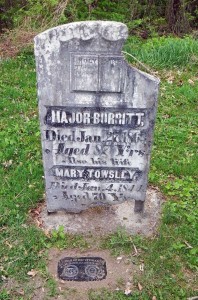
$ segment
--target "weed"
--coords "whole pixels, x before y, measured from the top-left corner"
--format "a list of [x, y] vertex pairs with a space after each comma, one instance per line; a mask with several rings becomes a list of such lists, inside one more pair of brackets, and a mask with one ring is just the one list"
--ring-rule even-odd
[[3, 300], [11, 300], [10, 296], [4, 288], [1, 292], [0, 290], [0, 299]]
[[123, 229], [119, 229], [116, 233], [109, 236], [102, 241], [102, 247], [104, 248], [111, 249], [113, 254], [115, 255], [119, 255], [122, 252], [128, 253], [128, 254], [134, 251], [134, 244], [135, 246], [135, 247], [143, 245], [141, 243], [142, 239], [141, 236], [129, 236]]
[[55, 297], [57, 294], [57, 284], [54, 279], [50, 278], [47, 280], [48, 295], [51, 297]]
[[48, 244], [48, 247], [50, 247], [53, 245], [61, 249], [70, 248], [79, 248], [84, 249], [82, 248], [87, 248], [87, 244], [83, 237], [80, 235], [75, 235], [67, 234], [63, 231], [65, 231], [64, 226], [60, 225], [58, 229], [56, 230], [52, 230], [51, 234], [51, 238]]

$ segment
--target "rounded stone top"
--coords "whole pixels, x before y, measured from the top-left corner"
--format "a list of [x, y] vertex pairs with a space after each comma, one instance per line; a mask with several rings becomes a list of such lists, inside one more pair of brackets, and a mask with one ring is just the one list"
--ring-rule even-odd
[[47, 38], [47, 37], [52, 38], [56, 37], [59, 41], [65, 42], [74, 39], [78, 39], [84, 41], [99, 37], [104, 39], [108, 41], [115, 41], [123, 40], [127, 39], [128, 35], [128, 29], [126, 25], [120, 22], [108, 21], [84, 21], [80, 22], [75, 22], [66, 24], [51, 28], [39, 34], [35, 38], [35, 42], [40, 39]]

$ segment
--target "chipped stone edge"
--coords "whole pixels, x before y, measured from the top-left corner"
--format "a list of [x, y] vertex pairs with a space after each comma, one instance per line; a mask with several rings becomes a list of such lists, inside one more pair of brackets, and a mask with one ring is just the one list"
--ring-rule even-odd
[[[64, 40], [63, 36], [59, 36], [63, 38], [62, 42], [63, 41], [67, 41], [70, 40], [74, 38], [80, 38], [83, 40], [88, 40], [92, 38], [97, 36], [99, 34], [105, 39], [111, 41], [116, 41], [122, 39], [127, 39], [128, 35], [128, 29], [126, 25], [120, 22], [108, 21], [83, 21], [79, 22], [74, 22], [54, 27], [50, 28], [34, 37], [35, 43], [37, 39], [43, 38], [50, 34], [50, 33], [55, 32], [58, 30], [60, 31], [64, 31], [65, 40]], [[82, 30], [84, 29], [91, 30], [92, 32], [86, 35], [83, 35]], [[110, 30], [109, 30], [113, 25], [114, 27], [114, 32], [110, 32]], [[117, 27], [118, 31], [118, 33], [115, 31], [115, 27]], [[111, 37], [109, 36], [113, 34], [112, 33], [115, 35], [110, 38]], [[98, 31], [98, 33], [96, 29], [100, 29]], [[75, 30], [75, 35], [74, 33]], [[67, 38], [66, 36], [67, 33]]]

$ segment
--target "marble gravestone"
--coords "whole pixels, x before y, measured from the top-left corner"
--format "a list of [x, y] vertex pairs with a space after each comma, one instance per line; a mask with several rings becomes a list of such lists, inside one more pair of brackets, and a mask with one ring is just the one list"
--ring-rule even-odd
[[138, 70], [126, 63], [121, 52], [123, 44], [127, 38], [127, 27], [122, 23], [106, 21], [87, 21], [67, 24], [52, 28], [40, 34], [35, 37], [35, 52], [37, 71], [38, 92], [44, 168], [46, 188], [47, 208], [48, 212], [53, 212], [61, 210], [77, 213], [89, 207], [95, 206], [116, 204], [126, 201], [135, 201], [135, 211], [142, 211], [146, 195], [148, 170], [156, 110], [159, 79]]

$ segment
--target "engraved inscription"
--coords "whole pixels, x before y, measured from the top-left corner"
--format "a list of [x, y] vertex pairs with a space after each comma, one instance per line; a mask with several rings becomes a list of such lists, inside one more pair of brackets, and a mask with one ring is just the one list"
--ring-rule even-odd
[[58, 267], [57, 269], [58, 277], [63, 280], [72, 281], [96, 281], [101, 280], [106, 278], [107, 274], [106, 264], [105, 260], [99, 257], [65, 257], [58, 262]]
[[119, 57], [111, 56], [113, 57], [106, 57], [104, 56], [100, 58], [100, 73], [99, 77], [100, 83], [100, 91], [107, 92], [118, 92], [120, 93], [123, 89], [123, 76], [122, 72], [123, 70], [122, 63], [122, 59]]
[[146, 123], [146, 114], [149, 110], [141, 109], [134, 109], [128, 108], [130, 109], [121, 108], [117, 109], [113, 108], [105, 108], [97, 107], [93, 108], [89, 107], [84, 107], [79, 109], [71, 107], [47, 107], [47, 113], [45, 119], [45, 123], [52, 126], [57, 127], [71, 127], [81, 125], [86, 125], [90, 126], [91, 125], [99, 127], [101, 126], [112, 127], [112, 125], [121, 125], [120, 127], [134, 128], [139, 127], [143, 127]]
[[95, 55], [71, 54], [71, 55], [70, 78], [70, 82], [71, 90], [74, 91], [105, 92], [115, 92], [119, 93], [123, 91], [123, 60], [122, 56], [113, 56]]
[[72, 90], [77, 91], [97, 91], [98, 89], [98, 57], [94, 55], [71, 55], [71, 62], [72, 60], [71, 67], [71, 80]]
[[78, 275], [79, 271], [77, 266], [70, 264], [72, 265], [69, 265], [65, 266], [60, 276], [61, 277], [65, 277], [72, 278]]
[[143, 182], [144, 169], [140, 167], [144, 165], [149, 152], [148, 141], [148, 118], [149, 110], [144, 109], [122, 108], [118, 110], [114, 108], [85, 107], [81, 108], [66, 106], [68, 107], [46, 107], [45, 123], [49, 128], [45, 130], [44, 139], [46, 147], [45, 155], [51, 155], [53, 161], [53, 165], [49, 170], [48, 176], [52, 178], [48, 188], [49, 194], [60, 198], [71, 206], [78, 205], [82, 207], [92, 204], [111, 203], [126, 201], [130, 198], [132, 193], [139, 193], [145, 190], [145, 186]]
[[51, 169], [50, 174], [51, 175], [56, 177], [57, 178], [65, 179], [70, 180], [68, 179], [91, 180], [95, 180], [95, 181], [99, 180], [112, 181], [119, 180], [120, 182], [125, 181], [130, 181], [128, 182], [137, 181], [141, 176], [142, 172], [138, 170], [140, 169], [124, 168], [120, 168], [118, 167], [114, 168], [102, 167], [104, 168], [98, 167], [94, 167], [90, 168], [82, 167], [74, 166], [76, 167], [64, 166], [56, 166]]

